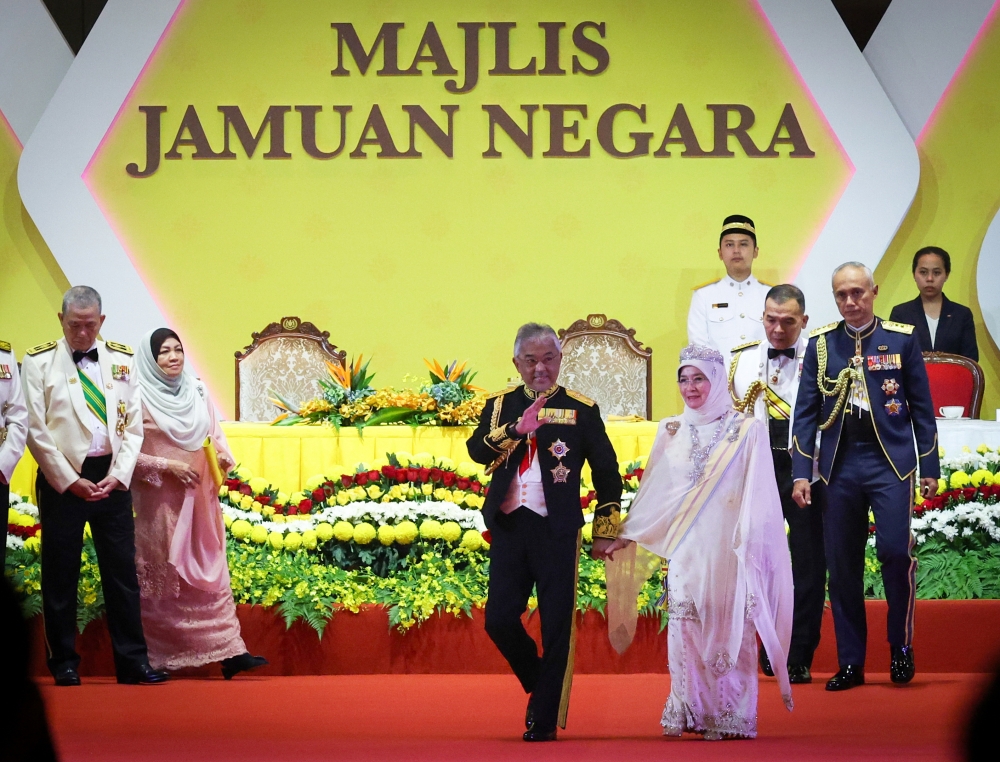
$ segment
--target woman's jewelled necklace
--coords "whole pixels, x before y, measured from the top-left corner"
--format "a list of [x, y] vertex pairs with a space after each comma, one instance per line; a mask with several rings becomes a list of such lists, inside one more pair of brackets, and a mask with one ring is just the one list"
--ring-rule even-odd
[[721, 439], [725, 431], [728, 416], [724, 415], [720, 420], [709, 443], [705, 447], [701, 447], [700, 440], [696, 426], [690, 425], [692, 449], [690, 458], [693, 466], [691, 474], [692, 484], [698, 484], [703, 480], [705, 468], [711, 452]]

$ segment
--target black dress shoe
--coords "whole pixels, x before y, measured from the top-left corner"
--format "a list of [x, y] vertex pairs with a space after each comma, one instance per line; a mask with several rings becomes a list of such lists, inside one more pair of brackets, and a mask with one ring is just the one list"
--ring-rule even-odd
[[221, 663], [223, 678], [230, 681], [237, 673], [268, 665], [269, 663], [267, 659], [261, 656], [253, 656], [248, 651], [238, 656], [223, 659]]
[[117, 682], [120, 684], [137, 685], [135, 684], [148, 685], [160, 684], [167, 681], [169, 676], [167, 671], [155, 670], [148, 665], [131, 671], [117, 675]]
[[77, 670], [71, 667], [67, 667], [56, 672], [54, 676], [55, 685], [60, 686], [79, 686], [81, 683]]
[[762, 672], [769, 677], [774, 677], [774, 672], [765, 649], [761, 646], [759, 649], [759, 662]]
[[525, 716], [525, 726], [526, 730], [531, 730], [534, 723], [533, 694], [529, 696]]
[[842, 667], [828, 682], [826, 686], [826, 691], [840, 691], [847, 690], [856, 686], [863, 685], [865, 681], [863, 667], [856, 665], [847, 665]]
[[807, 684], [812, 682], [810, 667], [803, 665], [789, 665], [788, 668], [789, 682], [793, 684]]
[[912, 645], [905, 647], [891, 647], [890, 677], [893, 683], [902, 684], [910, 682], [914, 676], [915, 669]]
[[548, 731], [542, 731], [533, 727], [523, 734], [523, 740], [527, 742], [540, 742], [553, 741], [557, 740], [557, 732], [554, 728]]

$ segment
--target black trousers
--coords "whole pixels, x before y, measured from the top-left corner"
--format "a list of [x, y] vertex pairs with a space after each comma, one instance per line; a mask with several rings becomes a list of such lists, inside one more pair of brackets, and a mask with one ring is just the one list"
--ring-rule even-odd
[[825, 519], [825, 535], [830, 577], [829, 586], [840, 665], [865, 665], [867, 628], [863, 581], [865, 549], [869, 531], [868, 511], [870, 506], [875, 518], [877, 556], [882, 565], [882, 575], [888, 607], [887, 634], [890, 646], [908, 646], [912, 643], [916, 561], [912, 554], [913, 539], [910, 529], [910, 518], [914, 494], [913, 476], [900, 480], [877, 442], [842, 442], [834, 465], [828, 487], [828, 503]]
[[811, 667], [814, 653], [820, 641], [821, 626], [826, 594], [826, 561], [824, 547], [823, 516], [826, 505], [826, 487], [820, 480], [812, 485], [812, 504], [801, 509], [792, 498], [792, 459], [787, 450], [772, 449], [773, 464], [784, 517], [789, 527], [788, 540], [791, 557], [794, 594], [792, 635], [788, 656], [788, 665]]
[[[140, 616], [140, 599], [135, 562], [135, 546], [131, 494], [126, 490], [116, 490], [103, 500], [89, 503], [67, 491], [61, 494], [50, 486], [39, 469], [37, 481], [37, 495], [42, 532], [41, 579], [45, 632], [48, 649], [48, 667], [53, 674], [68, 667], [76, 669], [81, 661], [75, 647], [78, 585], [85, 523], [89, 522], [97, 555], [116, 670], [121, 677], [149, 664]], [[111, 456], [85, 459], [81, 476], [97, 483], [108, 474]]]
[[[578, 559], [578, 535], [553, 535], [549, 520], [523, 506], [509, 514], [498, 513], [491, 531], [490, 572], [485, 628], [488, 634], [509, 664], [525, 691], [531, 694], [537, 729], [543, 731], [555, 730], [568, 660], [575, 606]], [[542, 636], [542, 656], [538, 654], [536, 644], [526, 631], [521, 620], [533, 587], [536, 588]]]
[[[0, 483], [0, 507], [7, 508], [9, 505], [9, 484]], [[2, 558], [3, 564], [0, 569], [5, 568], [6, 553], [7, 527], [6, 517], [5, 515], [4, 528], [4, 536], [2, 552]]]

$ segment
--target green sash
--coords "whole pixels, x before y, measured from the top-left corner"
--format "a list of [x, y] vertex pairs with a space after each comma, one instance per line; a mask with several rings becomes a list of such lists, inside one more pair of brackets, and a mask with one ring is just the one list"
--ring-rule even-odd
[[104, 395], [101, 390], [82, 370], [78, 369], [78, 373], [83, 391], [86, 403], [91, 412], [98, 418], [105, 427], [107, 426], [107, 419], [106, 400]]

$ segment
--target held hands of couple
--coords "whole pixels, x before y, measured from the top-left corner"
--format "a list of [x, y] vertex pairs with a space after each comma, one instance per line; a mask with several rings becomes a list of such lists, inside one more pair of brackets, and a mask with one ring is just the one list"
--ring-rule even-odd
[[621, 538], [614, 539], [614, 540], [603, 538], [594, 538], [591, 553], [591, 557], [595, 560], [613, 560], [614, 553], [629, 546], [634, 541]]
[[81, 477], [72, 484], [68, 488], [71, 493], [84, 500], [91, 502], [95, 502], [103, 499], [109, 496], [112, 491], [122, 486], [118, 479], [112, 476], [107, 476], [96, 484], [87, 479]]

